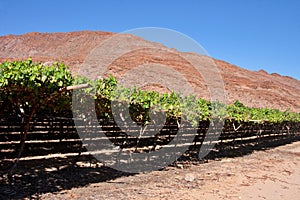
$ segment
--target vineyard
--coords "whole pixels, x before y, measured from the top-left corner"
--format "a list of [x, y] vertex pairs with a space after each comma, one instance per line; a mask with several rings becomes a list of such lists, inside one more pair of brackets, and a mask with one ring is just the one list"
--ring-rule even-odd
[[[214, 147], [207, 146], [211, 152], [209, 156], [223, 155], [227, 152], [238, 154], [241, 149], [254, 149], [258, 146], [268, 147], [299, 139], [300, 121], [300, 113], [266, 108], [250, 108], [237, 101], [231, 105], [226, 105], [219, 101], [212, 102], [192, 96], [184, 96], [172, 92], [163, 94], [153, 91], [148, 91], [133, 87], [125, 88], [118, 85], [116, 78], [111, 76], [100, 80], [91, 80], [80, 76], [72, 77], [71, 73], [64, 64], [55, 63], [51, 66], [44, 66], [40, 63], [35, 63], [30, 59], [25, 61], [5, 62], [0, 65], [0, 156], [0, 160], [7, 160], [16, 159], [16, 164], [21, 157], [33, 159], [39, 156], [60, 155], [72, 156], [81, 155], [89, 155], [88, 148], [82, 143], [82, 139], [95, 142], [103, 140], [105, 136], [115, 145], [133, 152], [147, 152], [156, 151], [162, 148], [176, 148], [169, 144], [181, 130], [181, 139], [184, 143], [189, 137], [194, 136], [191, 144], [186, 144], [186, 153], [180, 157], [181, 160], [190, 159], [196, 159], [205, 144], [214, 141]], [[99, 136], [95, 138], [89, 134], [90, 129]], [[93, 156], [102, 149], [93, 148]], [[79, 135], [79, 130], [86, 135]], [[94, 130], [98, 125], [101, 129]], [[74, 89], [77, 85], [80, 89]], [[84, 123], [89, 119], [89, 123]], [[152, 134], [143, 134], [148, 132]]]

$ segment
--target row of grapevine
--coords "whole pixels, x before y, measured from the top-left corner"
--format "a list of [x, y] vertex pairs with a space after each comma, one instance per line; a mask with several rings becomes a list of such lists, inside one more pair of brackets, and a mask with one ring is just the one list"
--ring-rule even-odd
[[51, 66], [44, 66], [40, 63], [33, 63], [31, 59], [26, 60], [28, 61], [5, 62], [0, 65], [0, 94], [1, 110], [2, 112], [13, 107], [19, 108], [16, 112], [23, 110], [25, 115], [30, 115], [31, 112], [35, 110], [40, 109], [50, 113], [53, 112], [61, 112], [66, 108], [70, 108], [70, 100], [71, 93], [66, 90], [61, 90], [67, 86], [72, 85], [73, 79], [70, 72], [64, 64], [55, 63]]
[[70, 107], [71, 103], [70, 101], [71, 93], [63, 88], [72, 85], [73, 79], [70, 72], [64, 64], [55, 63], [51, 66], [44, 66], [40, 63], [33, 63], [31, 58], [26, 61], [5, 62], [0, 64], [0, 116], [5, 117], [8, 115], [15, 117], [17, 116], [20, 120], [24, 122], [24, 126], [21, 132], [23, 136], [20, 142], [20, 149], [14, 164], [9, 172], [10, 177], [16, 167], [23, 152], [28, 132], [30, 128], [30, 124], [37, 113], [38, 113], [42, 110], [50, 114], [55, 113], [64, 113], [66, 107]]
[[52, 115], [64, 115], [71, 112], [72, 92], [66, 89], [66, 87], [75, 84], [89, 83], [91, 87], [84, 90], [84, 96], [80, 97], [83, 104], [85, 97], [89, 96], [96, 100], [96, 110], [98, 117], [113, 117], [111, 105], [113, 103], [121, 108], [125, 109], [129, 109], [131, 118], [135, 121], [146, 125], [153, 117], [164, 114], [167, 119], [186, 120], [190, 121], [192, 125], [196, 126], [199, 121], [210, 120], [213, 118], [218, 118], [222, 120], [229, 120], [241, 122], [254, 121], [261, 123], [265, 121], [277, 123], [287, 121], [300, 122], [300, 113], [295, 113], [288, 110], [282, 111], [276, 109], [262, 108], [250, 108], [237, 101], [233, 104], [227, 106], [219, 102], [212, 102], [193, 96], [183, 96], [172, 92], [169, 94], [163, 94], [153, 91], [144, 91], [135, 87], [129, 88], [119, 87], [116, 78], [111, 76], [103, 79], [93, 81], [81, 76], [73, 77], [67, 67], [63, 64], [54, 63], [52, 66], [44, 66], [40, 63], [33, 63], [31, 59], [25, 61], [5, 62], [0, 65], [0, 100], [1, 112], [13, 107], [18, 109], [25, 110], [25, 117], [36, 112], [43, 112]]
[[[145, 91], [134, 87], [130, 88], [126, 88], [119, 86], [116, 78], [112, 76], [99, 80], [90, 80], [86, 77], [76, 76], [74, 78], [68, 68], [63, 64], [54, 63], [52, 66], [45, 66], [40, 63], [35, 63], [30, 59], [24, 61], [5, 62], [0, 64], [0, 122], [6, 123], [8, 118], [16, 120], [23, 130], [20, 131], [22, 136], [17, 156], [14, 164], [9, 172], [9, 177], [15, 169], [25, 147], [25, 143], [28, 133], [31, 129], [32, 122], [37, 119], [39, 115], [57, 117], [57, 116], [70, 118], [75, 114], [78, 121], [78, 116], [83, 120], [87, 119], [95, 113], [99, 121], [104, 120], [114, 121], [118, 117], [122, 118], [123, 122], [134, 121], [143, 127], [145, 131], [147, 126], [153, 126], [153, 122], [157, 119], [166, 119], [158, 122], [162, 125], [166, 124], [167, 126], [173, 124], [177, 127], [187, 122], [195, 128], [210, 121], [226, 121], [225, 126], [231, 124], [234, 129], [234, 139], [237, 135], [236, 132], [242, 124], [247, 125], [247, 122], [259, 124], [268, 123], [280, 124], [279, 129], [284, 130], [286, 127], [288, 131], [292, 128], [285, 122], [287, 121], [299, 128], [298, 125], [300, 121], [300, 113], [266, 108], [250, 108], [237, 101], [233, 104], [228, 106], [218, 101], [212, 102], [193, 96], [184, 96], [173, 92], [164, 94], [153, 91]], [[72, 90], [72, 86], [81, 84], [89, 85], [88, 89]], [[120, 133], [124, 140], [122, 144], [129, 139], [126, 134]], [[81, 113], [82, 108], [88, 108], [89, 113]], [[204, 137], [206, 131], [202, 131], [198, 139]], [[137, 141], [136, 147], [141, 144], [140, 137]], [[8, 138], [14, 134], [5, 135], [4, 138]], [[156, 144], [157, 135], [152, 139]], [[146, 137], [147, 144], [151, 141]], [[124, 113], [129, 113], [129, 115], [121, 115]], [[117, 133], [113, 131], [115, 138]], [[78, 103], [77, 107], [73, 106]], [[77, 101], [73, 101], [75, 97]]]

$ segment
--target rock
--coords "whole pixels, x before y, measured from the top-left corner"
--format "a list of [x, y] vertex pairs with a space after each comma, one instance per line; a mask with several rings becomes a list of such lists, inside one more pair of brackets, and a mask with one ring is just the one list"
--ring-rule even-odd
[[193, 182], [195, 179], [195, 175], [193, 174], [186, 174], [185, 176], [185, 180], [188, 182]]

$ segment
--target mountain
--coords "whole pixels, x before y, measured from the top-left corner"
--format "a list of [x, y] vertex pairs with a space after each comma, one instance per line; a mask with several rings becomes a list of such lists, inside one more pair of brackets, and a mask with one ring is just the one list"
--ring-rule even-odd
[[[108, 32], [104, 32], [80, 31], [82, 32], [58, 33], [31, 33], [20, 35], [8, 35], [0, 37], [0, 61], [27, 59], [28, 57], [32, 57], [34, 61], [38, 61], [47, 64], [56, 61], [66, 63], [70, 68], [73, 74], [83, 74], [95, 78], [112, 74], [122, 81], [126, 84], [139, 84], [144, 83], [143, 79], [147, 80], [151, 80], [149, 84], [139, 86], [145, 88], [163, 91], [184, 89], [184, 91], [191, 91], [198, 96], [210, 99], [210, 93], [214, 98], [225, 96], [226, 103], [231, 103], [238, 100], [248, 106], [255, 107], [267, 107], [276, 108], [282, 110], [289, 108], [293, 111], [300, 112], [300, 81], [290, 77], [277, 74], [269, 74], [263, 70], [255, 71], [250, 71], [223, 61], [189, 52], [180, 52], [175, 49], [170, 49], [161, 44], [144, 40], [144, 39], [128, 34], [117, 34]], [[187, 81], [193, 89], [185, 88], [184, 83]]]

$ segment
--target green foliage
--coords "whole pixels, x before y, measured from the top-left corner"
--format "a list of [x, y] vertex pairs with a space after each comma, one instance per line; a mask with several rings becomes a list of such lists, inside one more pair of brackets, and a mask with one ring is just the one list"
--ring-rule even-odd
[[236, 121], [240, 122], [255, 121], [258, 123], [268, 122], [279, 123], [286, 121], [300, 122], [300, 113], [294, 113], [287, 110], [283, 112], [277, 109], [263, 108], [252, 108], [244, 106], [243, 104], [238, 101], [237, 100], [234, 104], [227, 106], [227, 119]]
[[235, 101], [234, 104], [229, 105], [227, 108], [227, 118], [230, 120], [234, 120], [239, 122], [244, 121], [249, 121], [251, 118], [250, 109], [242, 104], [241, 102], [237, 101]]
[[1, 99], [11, 104], [14, 104], [26, 110], [30, 110], [30, 107], [37, 106], [41, 109], [47, 110], [51, 109], [55, 112], [59, 112], [63, 109], [70, 108], [70, 93], [66, 91], [61, 91], [61, 89], [72, 84], [73, 80], [70, 72], [64, 64], [55, 63], [51, 66], [44, 66], [40, 63], [33, 63], [30, 58], [26, 61], [5, 62], [0, 64], [0, 91]]
[[99, 80], [91, 80], [85, 77], [79, 76], [72, 78], [71, 73], [65, 65], [56, 63], [51, 66], [44, 66], [39, 63], [33, 63], [30, 58], [26, 61], [6, 62], [0, 64], [0, 106], [8, 102], [30, 110], [33, 105], [39, 105], [39, 108], [49, 113], [63, 113], [64, 111], [71, 110], [71, 92], [64, 89], [68, 86], [87, 83], [92, 87], [80, 90], [85, 92], [80, 102], [85, 103], [84, 97], [88, 95], [95, 100], [96, 110], [98, 117], [107, 117], [112, 118], [112, 102], [120, 108], [120, 113], [128, 108], [132, 119], [143, 124], [147, 124], [155, 114], [164, 114], [168, 119], [177, 120], [188, 120], [193, 126], [197, 126], [199, 121], [202, 121], [215, 119], [235, 121], [239, 122], [256, 121], [259, 123], [266, 121], [279, 123], [285, 121], [289, 121], [300, 122], [300, 114], [291, 112], [287, 110], [283, 112], [275, 109], [263, 108], [250, 108], [237, 101], [228, 106], [218, 101], [211, 102], [197, 97], [193, 95], [189, 96], [182, 96], [173, 92], [163, 94], [153, 91], [145, 91], [134, 87], [130, 88], [125, 88], [118, 85], [116, 78], [112, 76]]

